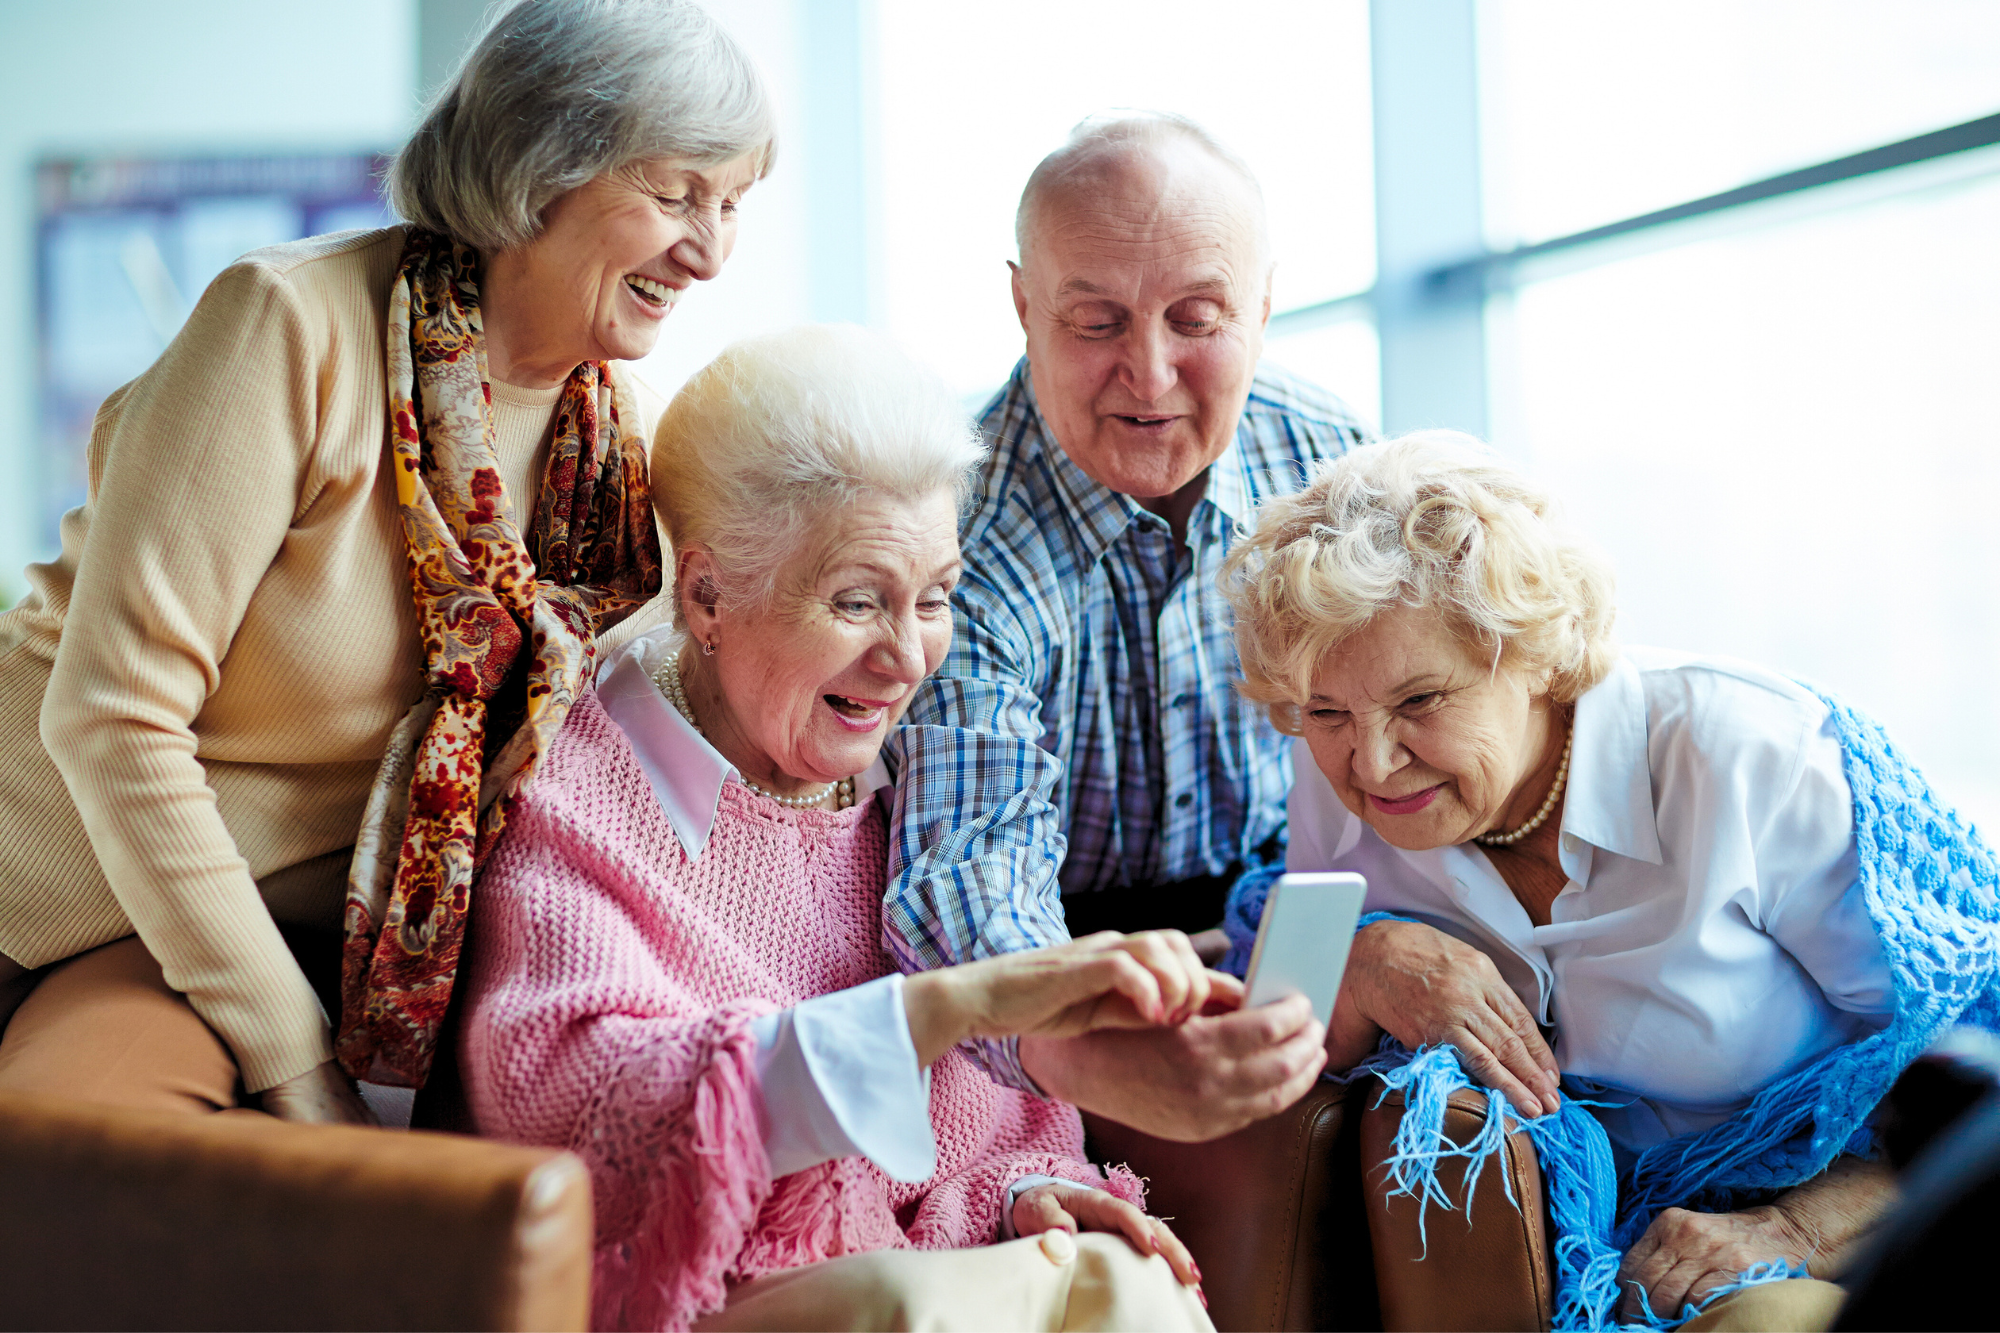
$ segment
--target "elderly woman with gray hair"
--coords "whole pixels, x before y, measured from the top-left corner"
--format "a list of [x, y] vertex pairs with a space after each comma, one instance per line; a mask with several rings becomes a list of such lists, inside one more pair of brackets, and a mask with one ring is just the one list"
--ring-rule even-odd
[[[1365, 874], [1368, 906], [1329, 1034], [1330, 1068], [1374, 1071], [1408, 1097], [1393, 1178], [1431, 1198], [1444, 1094], [1473, 1080], [1491, 1089], [1492, 1123], [1524, 1122], [1540, 1154], [1557, 1230], [1557, 1326], [1672, 1325], [1718, 1294], [1701, 1327], [1823, 1327], [1841, 1298], [1830, 1279], [1893, 1194], [1868, 1118], [1905, 1064], [1954, 1022], [1996, 1026], [1994, 859], [1873, 723], [1817, 691], [1748, 663], [1613, 645], [1612, 575], [1603, 560], [1554, 522], [1549, 499], [1499, 457], [1468, 439], [1434, 432], [1361, 449], [1322, 469], [1301, 493], [1269, 503], [1226, 566], [1247, 693], [1295, 737], [1288, 868]], [[1231, 905], [1231, 934], [1245, 938], [1261, 910], [1262, 885], [1243, 884]]]
[[738, 202], [772, 162], [772, 117], [755, 69], [718, 26], [685, 0], [524, 0], [497, 17], [397, 159], [389, 185], [405, 226], [312, 239], [251, 253], [219, 276], [159, 362], [103, 405], [90, 446], [90, 497], [64, 521], [62, 555], [29, 571], [30, 595], [0, 622], [0, 732], [11, 760], [0, 774], [0, 1023], [0, 1089], [181, 1110], [230, 1109], [246, 1097], [289, 1120], [368, 1119], [345, 1074], [419, 1085], [428, 1071], [456, 966], [475, 866], [582, 688], [595, 637], [659, 590], [663, 564], [646, 493], [646, 429], [659, 408], [615, 363], [646, 355], [679, 296], [719, 272], [734, 243]]
[[959, 508], [983, 450], [951, 393], [879, 339], [856, 329], [813, 328], [741, 342], [691, 380], [660, 421], [652, 455], [656, 500], [677, 561], [674, 626], [635, 637], [604, 660], [596, 693], [578, 700], [486, 867], [465, 1037], [464, 1072], [481, 1132], [575, 1151], [590, 1165], [597, 1216], [594, 1323], [604, 1328], [1204, 1328], [1196, 1269], [1173, 1233], [1141, 1211], [1138, 1180], [1087, 1164], [1076, 1110], [993, 1083], [956, 1048], [965, 1039], [1180, 1023], [1235, 984], [1206, 972], [1181, 933], [1099, 934], [1062, 946], [902, 977], [882, 944], [889, 813], [897, 795], [878, 758], [883, 743], [950, 644]]

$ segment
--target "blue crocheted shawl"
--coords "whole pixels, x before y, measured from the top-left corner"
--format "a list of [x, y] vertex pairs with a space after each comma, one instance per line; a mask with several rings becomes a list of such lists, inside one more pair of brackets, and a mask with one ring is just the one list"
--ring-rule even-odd
[[[1373, 1075], [1404, 1094], [1406, 1107], [1387, 1172], [1394, 1190], [1446, 1208], [1453, 1206], [1436, 1179], [1437, 1163], [1452, 1156], [1467, 1159], [1467, 1199], [1481, 1167], [1499, 1152], [1506, 1134], [1523, 1129], [1537, 1148], [1555, 1240], [1555, 1329], [1669, 1328], [1696, 1314], [1696, 1307], [1649, 1316], [1639, 1326], [1617, 1324], [1617, 1273], [1622, 1254], [1668, 1206], [1718, 1212], [1751, 1205], [1818, 1175], [1840, 1154], [1874, 1155], [1873, 1112], [1905, 1067], [1945, 1032], [1960, 1023], [2000, 1031], [2000, 893], [1995, 859], [1972, 828], [1935, 796], [1921, 775], [1876, 722], [1815, 689], [1832, 710], [1852, 791], [1860, 887], [1891, 969], [1895, 1016], [1885, 1029], [1834, 1050], [1761, 1090], [1748, 1107], [1726, 1122], [1652, 1146], [1621, 1170], [1615, 1166], [1608, 1137], [1585, 1104], [1603, 1088], [1567, 1077], [1560, 1111], [1522, 1123], [1499, 1093], [1490, 1091], [1485, 1130], [1473, 1144], [1454, 1145], [1443, 1137], [1444, 1103], [1452, 1092], [1472, 1085], [1450, 1046], [1411, 1052], [1391, 1042], [1348, 1076]], [[1232, 892], [1228, 924], [1239, 963], [1277, 870], [1266, 868], [1245, 877]], [[1803, 1273], [1781, 1261], [1753, 1269], [1727, 1290]]]

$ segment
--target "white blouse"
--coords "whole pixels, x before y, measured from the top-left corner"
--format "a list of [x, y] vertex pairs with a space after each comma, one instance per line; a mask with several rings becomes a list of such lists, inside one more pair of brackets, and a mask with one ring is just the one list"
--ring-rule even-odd
[[1784, 677], [1735, 661], [1634, 648], [1576, 705], [1571, 766], [1558, 849], [1567, 883], [1551, 906], [1551, 925], [1537, 927], [1474, 843], [1413, 853], [1394, 848], [1343, 806], [1302, 740], [1295, 743], [1288, 869], [1354, 871], [1368, 878], [1366, 909], [1412, 916], [1483, 950], [1538, 1021], [1554, 1028], [1553, 1051], [1562, 1070], [1637, 1095], [1628, 1106], [1596, 1112], [1616, 1144], [1633, 1151], [1728, 1118], [1766, 1084], [1829, 1050], [1885, 1025], [1893, 1005], [1889, 973], [1857, 883], [1850, 794], [1828, 709], [1818, 698]]

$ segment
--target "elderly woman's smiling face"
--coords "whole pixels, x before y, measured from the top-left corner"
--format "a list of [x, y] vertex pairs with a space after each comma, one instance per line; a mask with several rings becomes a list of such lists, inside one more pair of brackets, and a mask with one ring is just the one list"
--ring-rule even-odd
[[561, 195], [543, 213], [541, 230], [532, 241], [488, 257], [482, 289], [493, 374], [505, 382], [530, 387], [559, 383], [583, 360], [638, 359], [652, 351], [668, 313], [691, 285], [717, 277], [735, 245], [738, 203], [757, 177], [757, 157], [748, 154], [719, 164], [698, 165], [669, 159], [637, 161], [607, 172]]
[[[914, 502], [866, 495], [828, 515], [802, 555], [778, 571], [776, 592], [768, 603], [739, 609], [704, 607], [694, 591], [682, 595], [692, 638], [716, 645], [713, 656], [690, 655], [687, 687], [694, 712], [713, 744], [750, 779], [784, 795], [810, 789], [859, 773], [871, 763], [924, 678], [942, 662], [952, 635], [950, 595], [958, 577], [957, 506], [950, 490]], [[690, 552], [680, 571], [684, 584], [701, 579], [706, 553]]]
[[1546, 681], [1493, 661], [1456, 634], [1436, 612], [1401, 606], [1378, 614], [1365, 628], [1348, 636], [1321, 660], [1300, 716], [1305, 738], [1317, 765], [1347, 808], [1393, 845], [1408, 851], [1457, 844], [1528, 818], [1548, 787], [1542, 778], [1561, 742], [1561, 722], [1546, 697]]

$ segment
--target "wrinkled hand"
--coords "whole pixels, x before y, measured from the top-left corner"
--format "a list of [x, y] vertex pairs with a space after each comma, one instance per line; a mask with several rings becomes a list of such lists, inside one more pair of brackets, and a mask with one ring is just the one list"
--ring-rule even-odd
[[1712, 1289], [1731, 1283], [1752, 1266], [1783, 1257], [1800, 1266], [1810, 1258], [1812, 1244], [1797, 1231], [1785, 1211], [1772, 1205], [1735, 1213], [1705, 1214], [1672, 1207], [1661, 1213], [1625, 1256], [1618, 1277], [1624, 1294], [1621, 1315], [1631, 1321], [1641, 1316], [1640, 1291], [1645, 1291], [1655, 1314], [1668, 1319], [1678, 1318], [1684, 1304], [1699, 1303]]
[[1023, 1066], [1040, 1087], [1054, 1097], [1158, 1137], [1181, 1142], [1205, 1142], [1284, 1110], [1307, 1092], [1326, 1063], [1325, 1030], [1313, 1016], [1310, 1001], [1298, 995], [1251, 1009], [1241, 1009], [1242, 984], [1233, 978], [1212, 973], [1212, 995], [1204, 1012], [1174, 1027], [1129, 1031], [1100, 1031], [1060, 1040], [1024, 1036], [1019, 1049]]
[[1485, 953], [1428, 925], [1384, 920], [1356, 934], [1332, 1026], [1336, 1036], [1333, 1054], [1339, 1067], [1348, 1067], [1374, 1048], [1369, 1025], [1387, 1032], [1408, 1048], [1448, 1042], [1458, 1049], [1471, 1077], [1505, 1095], [1520, 1114], [1531, 1117], [1555, 1110], [1559, 1104], [1557, 1063], [1528, 1011]]
[[1183, 932], [1165, 930], [1126, 935], [1106, 930], [1060, 946], [1020, 952], [918, 974], [905, 980], [905, 1007], [920, 1062], [928, 1065], [958, 1042], [972, 1038], [1023, 1035], [1070, 1037], [1108, 1028], [1135, 1028], [1177, 1024], [1202, 1011], [1219, 976], [1203, 967]]
[[265, 1090], [260, 1096], [262, 1110], [278, 1119], [300, 1123], [377, 1125], [379, 1121], [360, 1096], [354, 1084], [333, 1061], [327, 1061], [304, 1073]]
[[1016, 1234], [1024, 1237], [1059, 1228], [1074, 1234], [1080, 1230], [1121, 1234], [1141, 1255], [1161, 1254], [1181, 1284], [1200, 1290], [1200, 1272], [1186, 1248], [1163, 1221], [1104, 1191], [1066, 1183], [1043, 1184], [1022, 1192], [1015, 1201], [1013, 1217]]

